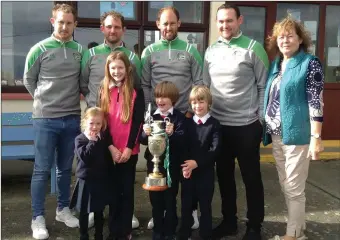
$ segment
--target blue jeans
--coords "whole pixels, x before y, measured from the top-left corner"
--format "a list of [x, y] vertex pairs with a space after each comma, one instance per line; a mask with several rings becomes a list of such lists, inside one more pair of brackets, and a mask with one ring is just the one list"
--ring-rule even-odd
[[35, 136], [34, 144], [35, 150], [35, 160], [33, 173], [31, 183], [31, 191], [33, 215], [34, 220], [38, 216], [44, 216], [45, 207], [44, 209], [46, 188], [51, 168], [55, 162], [56, 164], [57, 188], [58, 194], [57, 201], [59, 210], [69, 206], [72, 165], [74, 157], [74, 142], [75, 138], [80, 132], [80, 115], [70, 115], [57, 118], [45, 118], [33, 119], [33, 125]]

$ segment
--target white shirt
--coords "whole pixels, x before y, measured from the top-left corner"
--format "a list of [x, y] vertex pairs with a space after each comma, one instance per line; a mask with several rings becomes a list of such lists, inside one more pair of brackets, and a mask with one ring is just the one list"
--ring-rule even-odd
[[173, 111], [174, 109], [172, 106], [166, 113], [162, 113], [160, 109], [158, 107], [157, 109], [154, 113], [153, 115], [159, 114], [164, 116], [168, 116], [170, 112], [171, 115], [173, 115]]
[[201, 120], [202, 124], [203, 124], [209, 119], [211, 115], [210, 116], [209, 111], [206, 115], [201, 118], [200, 118], [196, 115], [194, 115], [193, 119], [198, 125], [198, 121]]

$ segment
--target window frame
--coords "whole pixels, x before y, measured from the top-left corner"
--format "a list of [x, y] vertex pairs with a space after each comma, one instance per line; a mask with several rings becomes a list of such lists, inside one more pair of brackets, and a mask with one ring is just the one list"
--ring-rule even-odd
[[[126, 20], [125, 23], [127, 29], [134, 30], [138, 30], [139, 34], [138, 35], [140, 45], [144, 45], [144, 31], [151, 30], [158, 30], [156, 23], [148, 20], [148, 2], [144, 1], [135, 1], [136, 13], [136, 20]], [[202, 10], [202, 23], [189, 23], [183, 22], [179, 28], [180, 32], [196, 32], [204, 34], [203, 45], [205, 50], [208, 46], [209, 40], [209, 36], [210, 6], [210, 2], [203, 1]], [[100, 25], [100, 17], [98, 13], [98, 19], [91, 18], [87, 18], [77, 17], [77, 23], [78, 21], [77, 27], [95, 28], [99, 29]], [[6, 97], [9, 94], [18, 96], [22, 96], [21, 93], [28, 93], [24, 86], [10, 86], [2, 85], [2, 93], [6, 93]], [[58, 4], [66, 3], [72, 5], [78, 12], [78, 1], [54, 1], [54, 4]], [[51, 27], [51, 33], [53, 30], [51, 25]]]

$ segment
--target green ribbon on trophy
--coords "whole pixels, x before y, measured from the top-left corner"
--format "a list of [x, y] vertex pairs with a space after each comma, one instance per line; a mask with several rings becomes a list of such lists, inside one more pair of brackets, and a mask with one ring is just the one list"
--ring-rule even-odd
[[165, 132], [166, 144], [166, 148], [164, 162], [164, 169], [166, 169], [167, 173], [167, 183], [168, 187], [171, 187], [172, 179], [171, 181], [170, 169], [169, 164], [170, 166], [169, 155], [169, 138]]

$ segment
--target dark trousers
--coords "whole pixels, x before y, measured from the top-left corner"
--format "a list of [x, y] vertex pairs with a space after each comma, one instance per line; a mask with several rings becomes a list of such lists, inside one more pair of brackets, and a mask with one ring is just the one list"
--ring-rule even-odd
[[221, 153], [216, 163], [216, 167], [222, 203], [222, 213], [225, 222], [232, 224], [237, 224], [236, 186], [234, 173], [235, 169], [235, 158], [237, 158], [244, 184], [245, 184], [247, 203], [247, 218], [249, 219], [248, 226], [255, 229], [260, 229], [264, 218], [264, 193], [260, 167], [260, 145], [262, 133], [262, 127], [261, 122], [257, 121], [249, 125], [243, 126], [221, 126], [222, 137]]
[[[179, 184], [177, 179], [172, 179], [171, 187], [164, 191], [150, 191], [149, 194], [150, 200], [152, 207], [152, 215], [154, 222], [154, 226], [153, 231], [157, 234], [165, 236], [172, 236], [176, 234], [176, 228], [178, 223], [177, 210], [177, 203], [176, 199], [178, 191], [178, 186]], [[165, 215], [163, 214], [166, 210]]]
[[211, 204], [213, 196], [214, 190], [214, 168], [212, 167], [209, 169], [204, 169], [204, 171], [198, 172], [194, 172], [190, 179], [183, 179], [181, 183], [181, 201], [182, 205], [181, 214], [182, 219], [181, 226], [179, 231], [179, 235], [180, 239], [188, 239], [191, 235], [191, 228], [194, 222], [192, 215], [193, 207], [193, 198], [196, 197], [198, 201], [200, 209], [201, 214], [200, 219], [200, 228], [199, 233], [201, 238], [206, 239], [211, 238], [212, 230], [212, 209]]
[[[79, 217], [79, 218], [80, 240], [89, 240], [88, 229], [88, 223], [89, 213], [86, 211], [81, 211]], [[95, 240], [102, 240], [103, 238], [103, 222], [104, 224], [103, 217], [103, 211], [98, 211], [100, 212], [94, 212], [94, 216], [95, 236]]]
[[114, 237], [124, 237], [128, 235], [132, 232], [132, 218], [134, 210], [134, 186], [135, 178], [136, 164], [138, 159], [138, 155], [131, 155], [130, 159], [124, 163], [116, 164], [115, 169], [115, 176], [111, 179], [113, 179], [112, 186], [113, 196], [110, 202], [109, 207], [109, 225], [110, 235]]
[[[167, 236], [172, 236], [176, 234], [176, 230], [178, 222], [177, 209], [177, 197], [179, 185], [179, 177], [180, 169], [179, 164], [172, 165], [171, 163], [170, 168], [171, 179], [172, 181], [171, 187], [164, 191], [149, 191], [149, 196], [152, 207], [152, 215], [154, 223], [153, 231], [156, 235]], [[147, 174], [152, 173], [154, 164], [151, 160], [147, 160]], [[165, 176], [167, 176], [166, 171], [163, 166], [163, 161], [159, 170]], [[166, 210], [165, 215], [163, 214]]]

